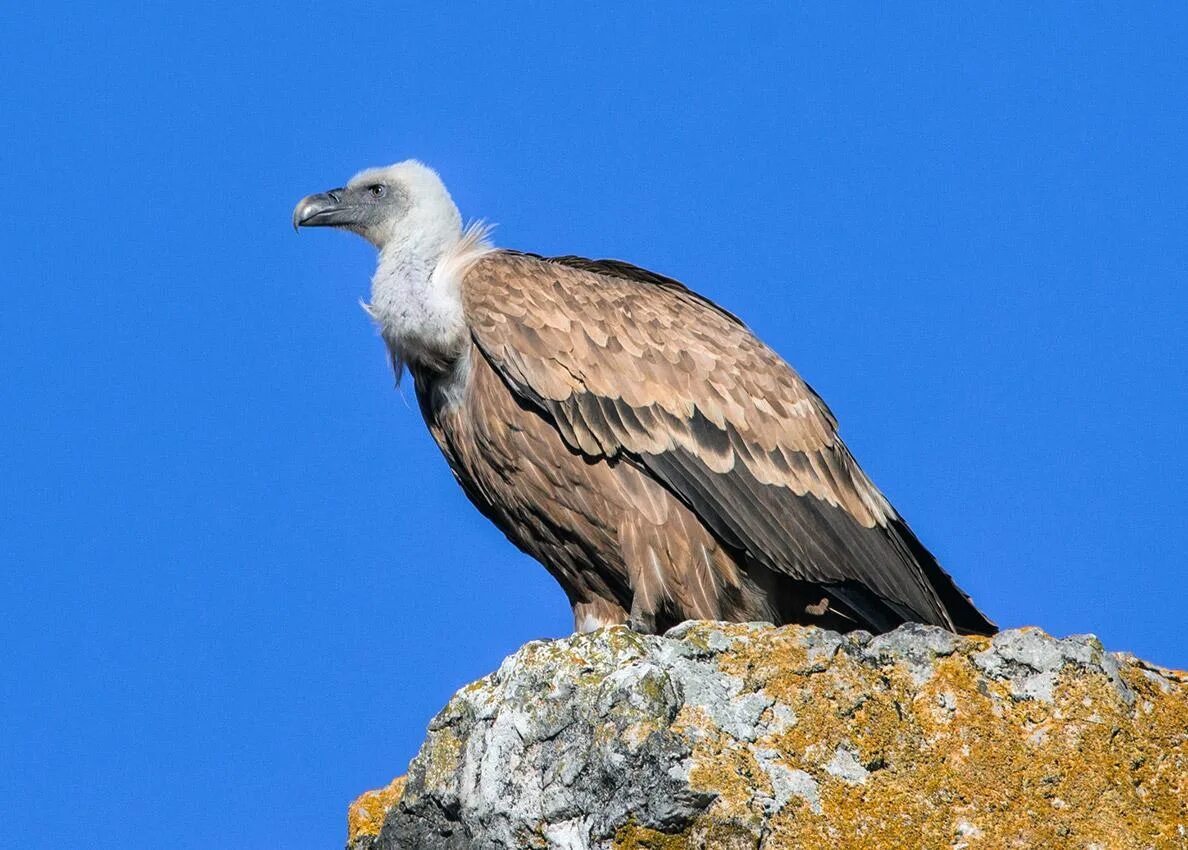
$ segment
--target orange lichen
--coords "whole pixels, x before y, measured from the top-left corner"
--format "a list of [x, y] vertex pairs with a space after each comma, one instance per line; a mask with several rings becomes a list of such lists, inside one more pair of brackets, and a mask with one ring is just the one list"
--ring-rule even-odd
[[348, 846], [361, 837], [378, 835], [388, 812], [402, 797], [407, 778], [402, 776], [395, 779], [386, 787], [366, 792], [354, 800], [348, 808]]

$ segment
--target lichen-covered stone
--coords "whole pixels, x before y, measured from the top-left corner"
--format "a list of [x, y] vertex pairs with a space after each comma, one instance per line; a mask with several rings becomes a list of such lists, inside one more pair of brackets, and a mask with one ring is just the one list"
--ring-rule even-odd
[[364, 793], [350, 804], [348, 811], [348, 850], [361, 850], [370, 846], [373, 840], [380, 832], [388, 812], [401, 797], [406, 783], [406, 777], [398, 777], [385, 787]]
[[915, 624], [878, 637], [758, 624], [687, 623], [658, 638], [615, 628], [524, 646], [493, 674], [461, 690], [435, 719], [403, 787], [380, 799], [366, 795], [352, 807], [351, 850], [546, 850], [677, 850], [681, 848], [997, 848], [1013, 847], [1188, 848], [1188, 676], [1105, 651], [1091, 635], [1057, 640], [1034, 628], [1004, 632], [994, 638], [965, 638]]

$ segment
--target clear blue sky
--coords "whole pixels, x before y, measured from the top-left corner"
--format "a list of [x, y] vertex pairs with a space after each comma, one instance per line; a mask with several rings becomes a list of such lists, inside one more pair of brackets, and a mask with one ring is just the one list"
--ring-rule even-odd
[[465, 502], [420, 422], [410, 391], [396, 392], [382, 347], [359, 306], [372, 266], [371, 248], [346, 234], [291, 231], [288, 217], [299, 196], [341, 183], [359, 168], [417, 156], [440, 170], [465, 215], [496, 221], [499, 244], [540, 252], [621, 257], [680, 278], [742, 316], [825, 395], [860, 461], [968, 591], [1003, 626], [1038, 624], [1057, 634], [1094, 631], [1108, 644], [1172, 666], [1188, 667], [1184, 636], [1188, 279], [1188, 13], [1118, 4], [1001, 4], [972, 14], [932, 5], [831, 4], [819, 12], [650, 4], [649, 12], [539, 7], [354, 4], [347, 10], [323, 2], [262, 5], [8, 4], [0, 15], [5, 47], [0, 53], [0, 570], [0, 846], [35, 848], [327, 848], [341, 845], [347, 800], [401, 772], [446, 697], [529, 639], [566, 634], [572, 622], [560, 590]]

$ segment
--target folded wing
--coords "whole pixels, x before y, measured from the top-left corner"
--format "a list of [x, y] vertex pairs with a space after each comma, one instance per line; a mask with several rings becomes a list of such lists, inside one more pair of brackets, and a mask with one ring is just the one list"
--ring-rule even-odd
[[647, 472], [688, 505], [723, 544], [739, 554], [740, 560], [820, 587], [832, 607], [860, 626], [882, 631], [906, 620], [938, 624], [963, 632], [991, 632], [995, 628], [950, 579], [856, 463], [837, 435], [837, 422], [822, 401], [791, 368], [732, 315], [673, 280], [623, 263], [496, 252], [477, 262], [466, 275], [462, 296], [475, 343], [516, 396], [551, 420], [568, 446], [593, 461], [624, 457]]

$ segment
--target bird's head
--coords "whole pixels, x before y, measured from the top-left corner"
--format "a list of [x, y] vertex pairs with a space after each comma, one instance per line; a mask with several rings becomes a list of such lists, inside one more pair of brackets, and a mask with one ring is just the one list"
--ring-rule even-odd
[[348, 230], [362, 236], [382, 251], [387, 247], [412, 241], [428, 247], [443, 247], [456, 240], [462, 231], [460, 214], [440, 178], [434, 170], [413, 159], [386, 167], [369, 169], [356, 174], [345, 186], [310, 195], [298, 202], [293, 214], [293, 227], [329, 226]]

